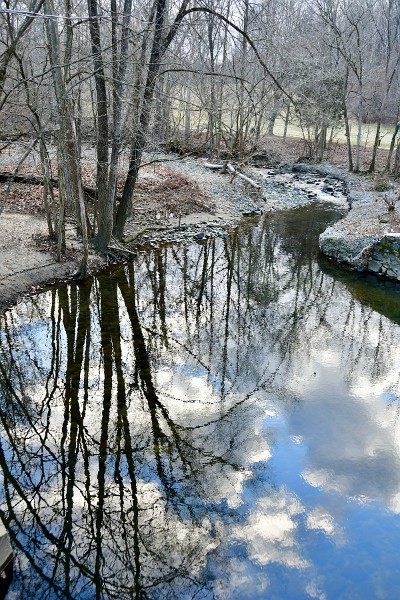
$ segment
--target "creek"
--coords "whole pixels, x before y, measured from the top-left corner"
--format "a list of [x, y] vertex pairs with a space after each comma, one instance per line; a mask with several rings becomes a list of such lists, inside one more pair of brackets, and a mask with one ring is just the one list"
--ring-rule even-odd
[[400, 582], [398, 551], [400, 540], [400, 344], [400, 286], [364, 274], [341, 270], [318, 254], [318, 234], [340, 217], [341, 209], [334, 205], [316, 204], [248, 221], [224, 239], [211, 239], [183, 247], [171, 246], [138, 254], [129, 264], [112, 267], [80, 284], [59, 285], [15, 306], [0, 318], [0, 512], [16, 554], [13, 580], [7, 597], [17, 600], [182, 599], [397, 599]]

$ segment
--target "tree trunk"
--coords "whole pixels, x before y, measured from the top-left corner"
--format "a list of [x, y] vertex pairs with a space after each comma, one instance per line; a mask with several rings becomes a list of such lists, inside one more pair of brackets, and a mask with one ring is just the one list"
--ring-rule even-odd
[[[245, 81], [247, 57], [247, 40], [245, 34], [242, 38], [241, 54], [240, 77], [239, 99], [238, 130], [238, 154], [240, 158], [244, 155], [246, 139], [245, 122]], [[243, 32], [247, 35], [249, 15], [249, 0], [244, 0]]]
[[101, 251], [105, 251], [110, 243], [112, 233], [113, 219], [113, 204], [109, 202], [108, 185], [108, 159], [109, 155], [108, 146], [108, 121], [107, 98], [104, 67], [101, 45], [101, 41], [99, 20], [97, 0], [87, 0], [89, 19], [89, 26], [96, 91], [96, 146], [97, 168], [96, 184], [97, 186], [97, 205], [98, 227], [96, 239], [96, 246]]
[[[392, 135], [389, 151], [385, 168], [385, 171], [390, 171], [393, 153], [395, 145], [396, 138], [398, 133], [400, 129], [400, 123], [398, 122]], [[397, 113], [397, 117], [399, 116]]]
[[287, 107], [286, 113], [285, 116], [284, 128], [283, 135], [283, 139], [286, 140], [288, 127], [289, 123], [290, 115], [290, 102]]
[[[211, 75], [210, 80], [210, 99], [208, 111], [208, 137], [210, 141], [210, 154], [213, 155], [216, 149], [216, 121], [215, 108], [216, 108], [215, 77]], [[215, 73], [215, 65], [214, 42], [213, 36], [214, 32], [214, 16], [207, 16], [208, 21], [207, 25], [208, 45], [208, 49], [210, 57], [210, 69], [211, 73]]]
[[[60, 262], [65, 246], [65, 212], [67, 204], [74, 207], [75, 212], [83, 239], [83, 254], [81, 266], [81, 274], [83, 278], [86, 274], [88, 251], [86, 216], [79, 165], [78, 147], [74, 122], [71, 112], [63, 69], [63, 62], [61, 58], [58, 33], [53, 19], [46, 19], [46, 28], [52, 72], [60, 126], [58, 142], [59, 200], [59, 212], [57, 222], [58, 242], [57, 257]], [[47, 11], [51, 14], [56, 14], [52, 0], [47, 0], [45, 4]]]
[[156, 9], [154, 21], [154, 30], [151, 53], [140, 115], [138, 124], [138, 128], [131, 147], [130, 162], [121, 200], [117, 211], [115, 229], [115, 236], [122, 239], [126, 221], [131, 210], [133, 193], [137, 179], [142, 155], [145, 145], [150, 119], [150, 113], [156, 80], [163, 51], [162, 37], [165, 13], [166, 9], [166, 0], [156, 0]]
[[373, 173], [375, 169], [376, 158], [377, 154], [378, 147], [380, 143], [380, 139], [381, 119], [381, 115], [379, 115], [374, 142], [372, 155], [371, 162], [368, 171], [369, 173]]
[[191, 76], [188, 83], [185, 88], [185, 108], [184, 137], [185, 143], [188, 144], [190, 139], [191, 125], [191, 111], [190, 107], [191, 101]]
[[360, 164], [361, 158], [360, 154], [361, 150], [361, 146], [362, 124], [362, 116], [363, 108], [362, 91], [363, 93], [361, 82], [359, 88], [359, 100], [358, 113], [357, 134], [356, 153], [354, 171], [359, 173], [360, 168]]
[[[53, 211], [54, 203], [53, 188], [51, 182], [51, 178], [49, 166], [49, 158], [43, 139], [41, 138], [39, 147], [43, 178], [43, 202], [45, 207], [48, 230], [50, 238], [55, 238], [55, 234], [53, 224]], [[49, 196], [51, 197], [51, 201], [49, 203]]]
[[273, 103], [272, 110], [270, 116], [268, 120], [267, 135], [272, 136], [275, 134], [273, 132], [274, 128], [275, 122], [279, 114], [280, 104], [281, 98], [281, 94], [279, 90], [275, 90], [274, 94], [273, 95]]
[[400, 143], [398, 143], [396, 150], [395, 158], [395, 162], [393, 171], [393, 175], [396, 177], [399, 177], [400, 175]]
[[345, 131], [347, 147], [348, 157], [348, 167], [350, 172], [353, 172], [354, 168], [353, 161], [352, 149], [351, 140], [351, 131], [350, 129], [348, 116], [346, 100], [344, 100], [343, 108], [345, 125]]
[[326, 148], [327, 131], [327, 127], [326, 125], [322, 125], [318, 136], [318, 142], [316, 139], [316, 157], [319, 162], [323, 161], [324, 152]]
[[[122, 100], [124, 92], [128, 57], [132, 4], [132, 0], [125, 0], [122, 27], [120, 56], [118, 66], [116, 56], [114, 56], [113, 62], [115, 61], [113, 72], [114, 72], [113, 114], [112, 145], [108, 185], [107, 218], [112, 220], [105, 231], [106, 235], [111, 237], [113, 227], [115, 218], [115, 203], [117, 184], [118, 161], [121, 149], [122, 131], [122, 122], [123, 104]], [[104, 237], [103, 244], [108, 240]]]

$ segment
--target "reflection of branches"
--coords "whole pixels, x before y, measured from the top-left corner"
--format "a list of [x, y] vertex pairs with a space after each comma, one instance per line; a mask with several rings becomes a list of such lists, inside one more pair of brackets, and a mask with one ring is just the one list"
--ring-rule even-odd
[[129, 266], [129, 272], [130, 278], [129, 285], [125, 278], [120, 280], [119, 285], [125, 304], [132, 328], [132, 340], [136, 364], [144, 395], [147, 401], [152, 426], [154, 455], [157, 463], [157, 471], [164, 488], [169, 496], [174, 496], [174, 488], [169, 483], [163, 466], [161, 449], [166, 445], [165, 452], [168, 456], [172, 449], [171, 441], [163, 431], [158, 420], [157, 411], [159, 411], [167, 424], [172, 435], [174, 446], [183, 465], [187, 468], [189, 464], [182, 446], [182, 440], [179, 433], [180, 426], [174, 423], [165, 407], [160, 401], [152, 379], [150, 363], [143, 334], [137, 312], [134, 292], [135, 288], [133, 264]]
[[[21, 532], [25, 532], [25, 526], [24, 521], [20, 522], [14, 511], [12, 499], [14, 492], [18, 495], [19, 499], [23, 501], [29, 513], [33, 515], [35, 524], [47, 540], [56, 547], [58, 546], [58, 539], [45, 524], [38, 511], [21, 484], [17, 478], [12, 474], [5, 456], [2, 445], [0, 443], [0, 464], [2, 468], [4, 480], [4, 489], [7, 502], [8, 513], [13, 516], [13, 520], [18, 526]], [[83, 572], [90, 575], [90, 571], [75, 558], [73, 554], [68, 558]], [[1, 514], [2, 518], [4, 518], [4, 513]]]
[[[264, 418], [265, 404], [295, 402], [297, 397], [288, 391], [295, 368], [306, 370], [328, 333], [347, 372], [371, 359], [378, 363], [386, 351], [387, 369], [393, 361], [387, 342], [395, 332], [384, 318], [378, 320], [371, 309], [350, 303], [342, 286], [317, 268], [312, 249], [303, 248], [297, 226], [277, 219], [271, 225], [266, 220], [257, 228], [239, 229], [227, 240], [209, 240], [180, 251], [170, 247], [141, 257], [133, 263], [112, 269], [79, 286], [71, 285], [38, 297], [31, 311], [36, 320], [31, 328], [18, 316], [18, 308], [2, 322], [0, 359], [1, 393], [0, 419], [2, 436], [0, 463], [4, 473], [3, 505], [16, 543], [41, 578], [37, 594], [69, 598], [159, 598], [167, 587], [171, 596], [194, 597], [203, 593], [202, 567], [206, 564], [211, 536], [203, 530], [201, 541], [193, 541], [204, 514], [225, 516], [226, 483], [239, 495], [254, 458], [244, 445], [259, 442], [254, 420]], [[303, 242], [316, 235], [314, 219], [302, 224]], [[345, 322], [341, 327], [337, 311]], [[175, 532], [185, 531], [181, 539]]]

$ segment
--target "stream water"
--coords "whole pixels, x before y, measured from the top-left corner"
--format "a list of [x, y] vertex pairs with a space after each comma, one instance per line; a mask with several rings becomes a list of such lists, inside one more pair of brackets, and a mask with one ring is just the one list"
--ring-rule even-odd
[[0, 319], [0, 512], [16, 554], [13, 581], [6, 597], [17, 600], [70, 599], [198, 599], [359, 600], [399, 598], [400, 490], [400, 346], [400, 286], [339, 269], [318, 255], [317, 234], [340, 216], [338, 207], [315, 205], [276, 214], [243, 226], [227, 238], [141, 253], [128, 265], [114, 267], [80, 285], [61, 285], [16, 306]]

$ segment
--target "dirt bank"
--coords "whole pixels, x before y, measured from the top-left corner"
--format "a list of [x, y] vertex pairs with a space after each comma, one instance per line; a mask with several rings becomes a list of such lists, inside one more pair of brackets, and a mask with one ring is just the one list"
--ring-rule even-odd
[[[167, 161], [150, 165], [142, 170], [135, 198], [133, 215], [126, 226], [126, 238], [135, 238], [130, 247], [131, 252], [138, 246], [154, 246], [167, 241], [183, 242], [193, 239], [195, 235], [214, 236], [225, 236], [228, 228], [236, 224], [245, 213], [268, 209], [260, 194], [237, 177], [223, 176], [204, 167], [204, 161], [191, 159], [179, 160], [171, 156], [161, 157]], [[67, 248], [64, 263], [56, 262], [55, 245], [49, 241], [45, 216], [42, 207], [40, 186], [17, 184], [14, 189], [9, 202], [0, 217], [1, 238], [0, 245], [0, 312], [25, 295], [55, 281], [73, 277], [78, 268], [80, 256], [80, 243], [76, 235], [73, 220], [68, 221], [66, 233]], [[113, 256], [99, 257], [92, 248], [89, 259], [89, 270], [93, 272], [114, 260]], [[2, 192], [7, 184], [2, 184]]]
[[[168, 241], [187, 243], [197, 237], [226, 236], [228, 229], [236, 225], [243, 216], [276, 210], [312, 201], [317, 198], [329, 200], [338, 195], [336, 181], [343, 181], [350, 193], [352, 208], [346, 217], [330, 229], [330, 237], [334, 239], [334, 251], [329, 244], [321, 245], [323, 251], [334, 259], [358, 266], [353, 257], [372, 240], [380, 239], [389, 228], [399, 231], [400, 224], [395, 210], [388, 215], [384, 192], [376, 192], [373, 180], [349, 178], [345, 171], [328, 165], [295, 165], [296, 174], [284, 175], [294, 166], [288, 160], [276, 169], [247, 168], [246, 172], [264, 185], [263, 191], [257, 191], [240, 178], [220, 174], [205, 167], [205, 160], [158, 155], [157, 160], [164, 162], [151, 163], [142, 169], [135, 197], [133, 215], [126, 228], [126, 238], [135, 238], [130, 247], [133, 253], [138, 246], [153, 247]], [[68, 222], [66, 235], [67, 250], [64, 262], [57, 264], [54, 245], [48, 240], [45, 216], [43, 212], [40, 186], [17, 184], [14, 189], [6, 208], [0, 216], [0, 312], [26, 294], [54, 281], [73, 277], [78, 268], [80, 256], [80, 243], [76, 236], [73, 221]], [[87, 150], [83, 157], [82, 167], [89, 185], [93, 182], [93, 150]], [[92, 272], [108, 264], [113, 257], [100, 257], [92, 249], [89, 260], [89, 268]], [[27, 172], [35, 172], [35, 163], [25, 166]], [[282, 185], [285, 189], [286, 203], [282, 201]], [[350, 251], [346, 250], [350, 239]], [[0, 163], [4, 170], [4, 161]]]

